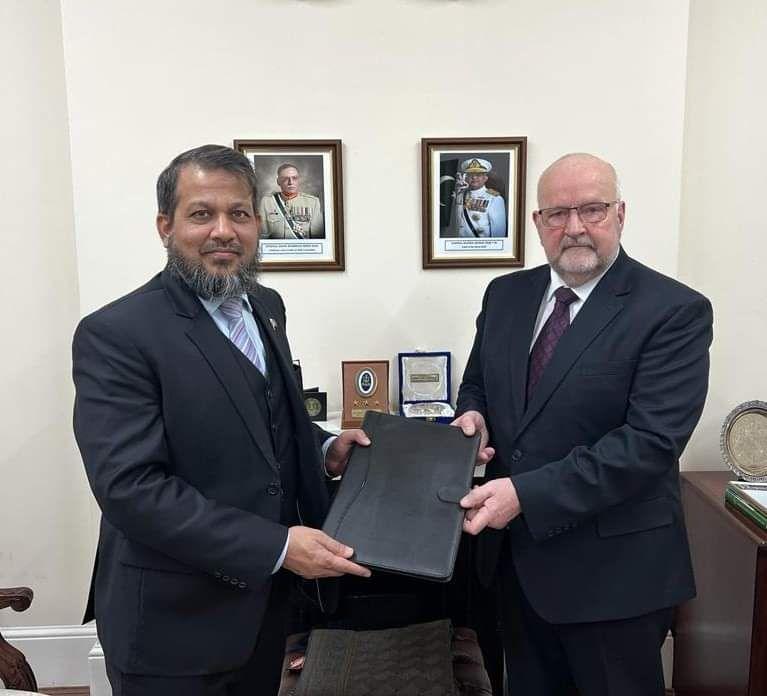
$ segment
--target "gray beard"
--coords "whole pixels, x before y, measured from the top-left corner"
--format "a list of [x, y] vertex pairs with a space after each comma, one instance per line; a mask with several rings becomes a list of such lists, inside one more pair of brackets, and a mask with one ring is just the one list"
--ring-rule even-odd
[[201, 262], [191, 262], [177, 251], [171, 239], [167, 249], [167, 263], [166, 268], [172, 276], [182, 281], [198, 296], [207, 300], [227, 299], [231, 297], [238, 297], [245, 293], [251, 293], [256, 290], [260, 263], [257, 255], [249, 262], [241, 266], [236, 273], [230, 273], [218, 275], [209, 273]]

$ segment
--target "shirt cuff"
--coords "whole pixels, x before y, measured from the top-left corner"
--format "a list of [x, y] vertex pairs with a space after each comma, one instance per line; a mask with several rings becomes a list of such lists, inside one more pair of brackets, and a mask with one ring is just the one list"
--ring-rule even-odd
[[328, 451], [333, 442], [336, 440], [338, 436], [332, 436], [327, 438], [322, 445], [322, 462], [323, 470], [325, 474], [328, 478], [335, 478], [335, 476], [328, 471], [325, 463]]
[[285, 544], [281, 553], [276, 563], [272, 572], [272, 575], [278, 572], [281, 568], [284, 562], [287, 553], [289, 542], [290, 535], [290, 531], [288, 528], [288, 533]]

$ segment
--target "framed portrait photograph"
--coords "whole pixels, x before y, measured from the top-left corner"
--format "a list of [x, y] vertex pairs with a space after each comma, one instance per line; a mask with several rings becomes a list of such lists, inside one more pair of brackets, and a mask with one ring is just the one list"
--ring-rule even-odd
[[494, 138], [424, 138], [421, 145], [422, 173], [422, 244], [423, 268], [503, 266], [524, 266], [526, 137], [498, 137]]
[[234, 140], [234, 148], [245, 155], [252, 162], [258, 184], [258, 211], [261, 221], [260, 249], [263, 270], [344, 270], [344, 251], [341, 146], [341, 140]]

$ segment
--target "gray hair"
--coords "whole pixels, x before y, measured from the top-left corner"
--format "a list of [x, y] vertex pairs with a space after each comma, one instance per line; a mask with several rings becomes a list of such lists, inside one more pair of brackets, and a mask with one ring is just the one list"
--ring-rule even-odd
[[296, 171], [300, 176], [300, 170], [294, 164], [290, 163], [283, 163], [278, 167], [277, 172], [278, 179], [281, 173], [281, 172], [288, 168], [292, 168], [296, 170]]
[[257, 183], [254, 170], [249, 160], [245, 155], [226, 146], [208, 144], [182, 153], [175, 157], [159, 176], [156, 185], [158, 212], [172, 220], [178, 202], [177, 189], [178, 178], [182, 169], [189, 165], [196, 166], [205, 171], [223, 170], [232, 174], [241, 179], [247, 185], [250, 190], [254, 210], [257, 210]]

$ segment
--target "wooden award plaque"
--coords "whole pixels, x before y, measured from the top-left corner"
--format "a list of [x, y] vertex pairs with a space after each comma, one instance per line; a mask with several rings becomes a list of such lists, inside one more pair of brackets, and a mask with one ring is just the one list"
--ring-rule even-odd
[[342, 361], [343, 407], [341, 427], [345, 429], [360, 427], [366, 411], [371, 410], [389, 414], [389, 364], [387, 360], [381, 361], [371, 360], [367, 361]]

